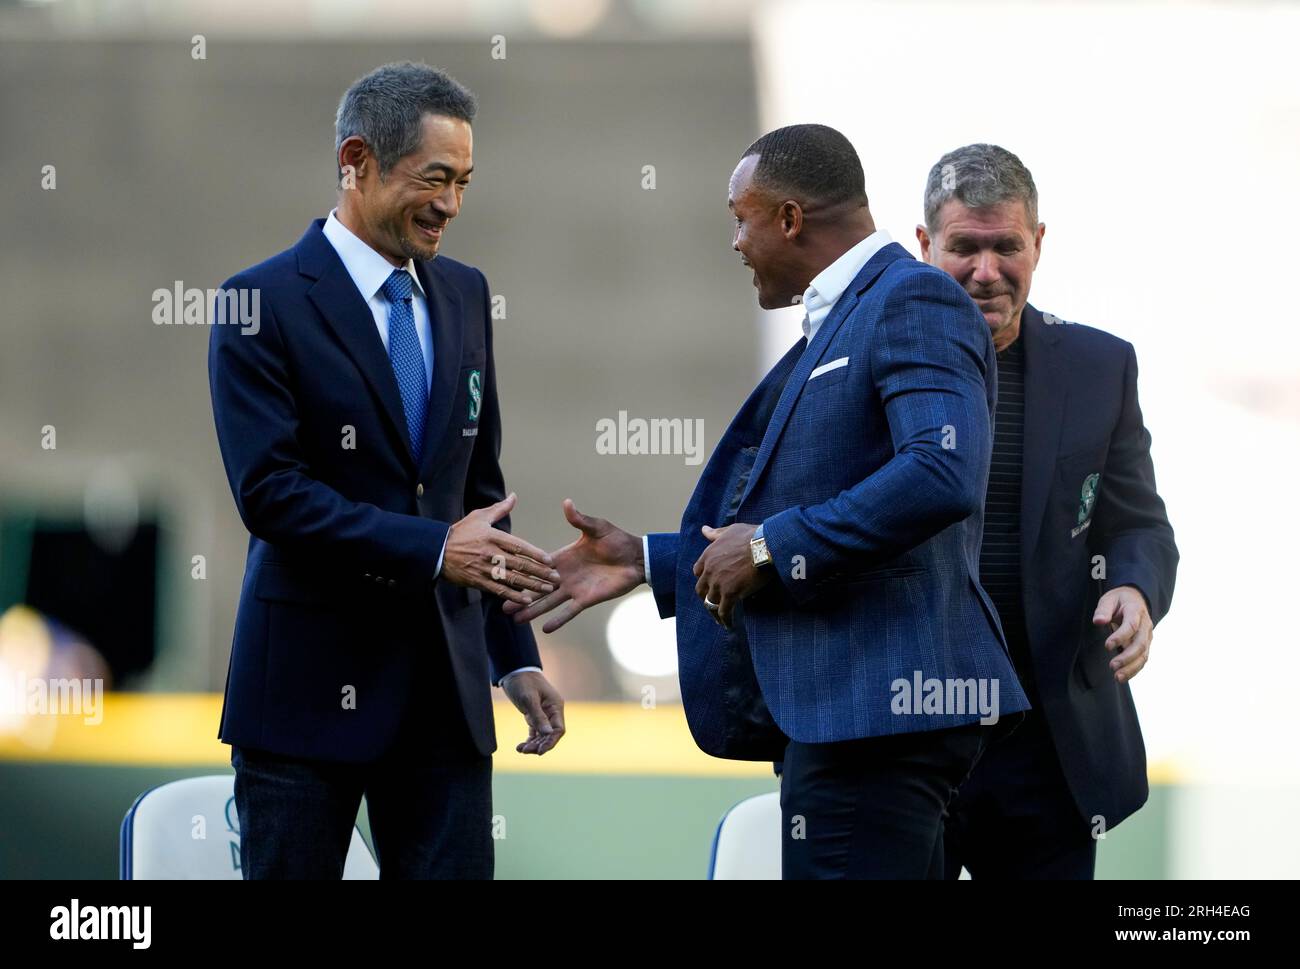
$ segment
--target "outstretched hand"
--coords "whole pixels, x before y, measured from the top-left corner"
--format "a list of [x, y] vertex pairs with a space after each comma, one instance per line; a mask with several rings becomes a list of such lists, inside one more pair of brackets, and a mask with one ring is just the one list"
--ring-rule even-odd
[[548, 554], [520, 538], [493, 526], [514, 508], [518, 497], [512, 492], [504, 501], [471, 512], [451, 527], [445, 546], [441, 576], [456, 585], [476, 588], [496, 595], [510, 602], [525, 604], [532, 602], [536, 595], [551, 593], [559, 577]]
[[642, 539], [619, 528], [606, 520], [582, 515], [570, 499], [565, 499], [562, 509], [568, 522], [581, 533], [577, 540], [551, 554], [550, 559], [560, 576], [557, 588], [528, 605], [508, 601], [502, 608], [519, 623], [525, 623], [554, 610], [554, 615], [543, 625], [543, 632], [552, 634], [588, 607], [626, 594], [644, 581], [644, 563]]

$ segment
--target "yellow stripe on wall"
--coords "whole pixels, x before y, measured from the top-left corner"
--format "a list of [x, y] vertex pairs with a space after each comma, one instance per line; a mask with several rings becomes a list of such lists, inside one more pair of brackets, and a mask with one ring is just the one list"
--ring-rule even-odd
[[[222, 704], [222, 694], [105, 693], [100, 723], [88, 723], [79, 715], [29, 717], [20, 733], [0, 731], [0, 760], [138, 765], [229, 765], [230, 747], [216, 739]], [[556, 748], [541, 757], [518, 754], [514, 748], [528, 736], [522, 716], [510, 703], [498, 703], [495, 708], [499, 749], [493, 763], [496, 771], [546, 773], [772, 777], [771, 763], [751, 763], [713, 759], [699, 750], [691, 738], [681, 706], [662, 706], [649, 711], [634, 703], [570, 703], [565, 706], [566, 735]]]
[[[222, 704], [222, 694], [110, 693], [104, 695], [100, 723], [86, 723], [82, 715], [47, 715], [27, 718], [20, 732], [0, 723], [0, 760], [150, 766], [229, 765], [230, 747], [216, 739]], [[565, 704], [566, 735], [555, 749], [541, 757], [518, 754], [513, 748], [528, 736], [522, 716], [508, 702], [495, 705], [499, 749], [493, 763], [495, 771], [515, 773], [737, 777], [774, 777], [770, 763], [731, 761], [710, 757], [699, 750], [690, 735], [682, 708], [673, 704], [647, 710], [634, 703], [573, 703]], [[1150, 764], [1150, 781], [1160, 784], [1178, 783], [1182, 773], [1169, 764]]]

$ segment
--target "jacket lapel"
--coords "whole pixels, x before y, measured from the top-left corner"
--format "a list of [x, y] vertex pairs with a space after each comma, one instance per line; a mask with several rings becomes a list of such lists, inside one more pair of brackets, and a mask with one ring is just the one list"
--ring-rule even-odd
[[325, 219], [316, 219], [296, 247], [300, 273], [317, 281], [308, 291], [308, 295], [355, 363], [377, 399], [394, 435], [401, 442], [400, 450], [409, 466], [414, 470], [414, 461], [408, 438], [400, 394], [392, 366], [376, 327], [372, 313], [337, 254], [322, 232]]
[[1021, 529], [1021, 575], [1029, 575], [1029, 563], [1040, 533], [1055, 469], [1068, 393], [1065, 370], [1057, 348], [1061, 336], [1055, 327], [1045, 324], [1040, 311], [1027, 304], [1022, 314], [1020, 339], [1024, 341], [1025, 371], [1024, 451], [1022, 465]]
[[457, 382], [460, 373], [464, 327], [462, 303], [455, 286], [448, 282], [436, 258], [430, 261], [414, 263], [426, 296], [434, 347], [434, 369], [425, 424], [425, 439], [422, 458], [421, 477], [427, 480], [435, 466], [443, 438], [449, 427], [457, 422], [451, 412], [458, 391]]
[[862, 295], [875, 281], [889, 264], [900, 258], [911, 258], [907, 250], [897, 243], [890, 243], [877, 252], [865, 265], [836, 303], [829, 317], [825, 320], [792, 372], [765, 433], [744, 493], [741, 504], [748, 498], [756, 485], [812, 372], [820, 362], [840, 326], [856, 306]]

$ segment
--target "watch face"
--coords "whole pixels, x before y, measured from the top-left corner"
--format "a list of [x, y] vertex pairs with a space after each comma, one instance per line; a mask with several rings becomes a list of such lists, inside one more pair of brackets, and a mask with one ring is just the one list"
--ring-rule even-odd
[[753, 562], [756, 566], [760, 566], [770, 563], [771, 558], [767, 548], [765, 540], [760, 539], [751, 542], [751, 550]]

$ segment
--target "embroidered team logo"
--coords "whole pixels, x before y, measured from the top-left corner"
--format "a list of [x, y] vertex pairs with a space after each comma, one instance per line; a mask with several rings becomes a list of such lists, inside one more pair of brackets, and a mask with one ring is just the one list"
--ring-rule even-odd
[[1091, 515], [1095, 506], [1098, 485], [1100, 477], [1099, 473], [1092, 473], [1084, 479], [1081, 489], [1081, 494], [1076, 526], [1071, 533], [1071, 538], [1075, 537], [1089, 527]]
[[482, 383], [481, 371], [475, 369], [470, 372], [468, 379], [469, 407], [468, 418], [471, 422], [475, 422], [479, 419], [482, 400], [481, 382]]

